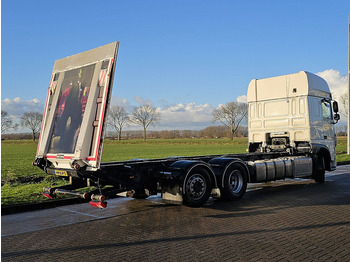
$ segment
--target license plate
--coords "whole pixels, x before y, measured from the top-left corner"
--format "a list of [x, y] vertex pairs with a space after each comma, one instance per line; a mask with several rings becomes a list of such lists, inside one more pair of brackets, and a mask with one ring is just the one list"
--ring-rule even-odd
[[67, 171], [57, 170], [55, 170], [55, 175], [60, 176], [68, 176]]

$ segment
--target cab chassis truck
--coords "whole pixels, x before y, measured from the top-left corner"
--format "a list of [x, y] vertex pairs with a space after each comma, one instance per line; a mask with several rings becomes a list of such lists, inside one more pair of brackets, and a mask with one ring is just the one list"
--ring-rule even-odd
[[325, 181], [325, 170], [330, 171], [336, 168], [335, 150], [336, 142], [334, 125], [339, 119], [337, 102], [333, 101], [327, 82], [320, 77], [305, 71], [293, 74], [251, 81], [248, 87], [247, 97], [248, 105], [248, 124], [249, 136], [247, 153], [188, 157], [174, 157], [147, 160], [139, 159], [127, 161], [100, 163], [108, 109], [115, 71], [119, 42], [116, 42], [55, 61], [49, 86], [36, 157], [33, 163], [49, 175], [69, 177], [70, 185], [58, 187], [44, 187], [43, 196], [53, 198], [59, 194], [77, 195], [88, 200], [93, 207], [106, 208], [108, 192], [98, 190], [87, 193], [80, 193], [73, 190], [90, 185], [100, 186], [111, 185], [109, 194], [128, 191], [134, 198], [145, 198], [160, 192], [163, 200], [186, 204], [192, 207], [199, 207], [206, 203], [210, 195], [230, 200], [241, 199], [247, 190], [247, 183], [259, 183], [285, 179], [302, 178], [311, 178], [320, 183]]

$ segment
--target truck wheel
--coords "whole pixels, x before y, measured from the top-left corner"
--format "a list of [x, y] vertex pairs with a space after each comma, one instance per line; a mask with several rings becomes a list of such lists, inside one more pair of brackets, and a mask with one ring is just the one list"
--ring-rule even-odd
[[225, 174], [224, 175], [224, 187], [222, 190], [223, 198], [227, 200], [237, 200], [242, 198], [246, 191], [247, 186], [248, 176], [246, 171], [242, 165], [238, 164], [232, 164], [227, 170]]
[[145, 189], [135, 189], [132, 195], [132, 198], [139, 199], [147, 199], [145, 198], [149, 197], [149, 193], [148, 195]]
[[210, 176], [208, 172], [205, 168], [201, 167], [196, 167], [188, 176], [184, 184], [185, 185], [183, 193], [183, 200], [185, 204], [191, 207], [199, 207], [206, 203], [209, 198], [211, 191], [211, 180]]
[[317, 160], [314, 172], [314, 178], [315, 182], [320, 183], [324, 183], [325, 181], [325, 161], [323, 155], [320, 155], [317, 159]]

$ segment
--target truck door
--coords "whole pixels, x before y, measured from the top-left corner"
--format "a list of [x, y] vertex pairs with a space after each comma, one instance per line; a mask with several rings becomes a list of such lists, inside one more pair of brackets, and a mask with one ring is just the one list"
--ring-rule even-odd
[[330, 101], [322, 98], [321, 103], [321, 107], [322, 115], [324, 123], [323, 126], [323, 130], [324, 142], [330, 150], [331, 158], [333, 162], [335, 159], [335, 152], [336, 140], [335, 129], [334, 129], [332, 109]]
[[310, 129], [311, 143], [320, 144], [324, 145], [328, 147], [331, 155], [331, 159], [334, 160], [335, 158], [335, 132], [333, 124], [331, 105], [329, 100], [324, 98], [318, 97], [313, 97], [309, 96], [308, 100], [310, 111]]

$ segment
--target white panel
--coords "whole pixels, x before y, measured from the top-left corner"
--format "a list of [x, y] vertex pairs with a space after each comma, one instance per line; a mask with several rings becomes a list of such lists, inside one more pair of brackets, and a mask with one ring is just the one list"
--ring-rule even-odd
[[262, 121], [250, 121], [250, 127], [253, 128], [260, 128], [262, 125]]
[[292, 125], [295, 126], [305, 126], [306, 124], [306, 119], [304, 118], [293, 118], [292, 121]]
[[264, 109], [265, 109], [264, 112], [265, 117], [283, 116], [287, 116], [289, 113], [289, 112], [288, 108], [289, 104], [287, 100], [279, 100], [277, 101], [265, 102]]
[[255, 118], [255, 104], [250, 104], [249, 108], [250, 110], [250, 117], [251, 119]]
[[271, 127], [288, 127], [289, 125], [289, 119], [277, 119], [273, 120], [265, 120], [264, 126], [268, 128]]
[[304, 113], [305, 115], [305, 98], [303, 97], [304, 98], [300, 98], [299, 101], [299, 114], [303, 115]]

